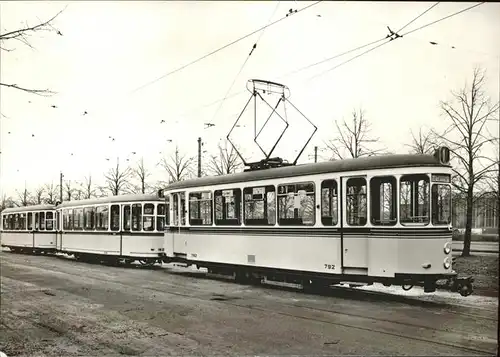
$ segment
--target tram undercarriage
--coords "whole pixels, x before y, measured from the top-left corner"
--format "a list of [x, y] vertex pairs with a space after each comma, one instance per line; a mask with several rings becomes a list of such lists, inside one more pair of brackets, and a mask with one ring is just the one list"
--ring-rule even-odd
[[240, 284], [255, 284], [266, 283], [282, 285], [284, 284], [290, 287], [301, 288], [306, 291], [316, 291], [327, 289], [336, 284], [347, 284], [351, 287], [355, 287], [380, 283], [387, 287], [394, 285], [401, 286], [403, 290], [408, 291], [415, 286], [422, 286], [425, 293], [431, 293], [437, 290], [448, 290], [452, 292], [456, 292], [465, 297], [473, 293], [473, 277], [458, 277], [456, 273], [432, 275], [404, 275], [398, 274], [393, 278], [343, 274], [339, 275], [326, 274], [256, 267], [212, 263], [208, 262], [192, 261], [182, 258], [168, 258], [164, 257], [163, 263], [179, 263], [187, 266], [194, 266], [198, 269], [207, 268], [209, 277], [230, 279]]

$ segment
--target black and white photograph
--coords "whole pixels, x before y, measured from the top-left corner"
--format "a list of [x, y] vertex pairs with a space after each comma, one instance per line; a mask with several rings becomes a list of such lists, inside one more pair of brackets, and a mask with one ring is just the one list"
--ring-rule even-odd
[[500, 197], [500, 2], [320, 1], [116, 1], [39, 1], [0, 1], [0, 357], [33, 356], [498, 356]]

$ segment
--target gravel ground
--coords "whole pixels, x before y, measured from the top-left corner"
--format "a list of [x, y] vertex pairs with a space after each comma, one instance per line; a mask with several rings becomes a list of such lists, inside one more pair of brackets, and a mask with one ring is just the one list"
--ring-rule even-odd
[[298, 292], [261, 286], [245, 286], [223, 281], [205, 278], [200, 274], [176, 268], [140, 269], [87, 264], [59, 257], [32, 256], [1, 252], [1, 299], [0, 350], [8, 355], [97, 356], [131, 355], [152, 356], [181, 355], [339, 355], [344, 354], [367, 355], [493, 355], [497, 349], [497, 308], [471, 308], [430, 302], [418, 303], [409, 299], [400, 301], [388, 300], [362, 292], [350, 293], [333, 292], [330, 296], [309, 295]]
[[452, 268], [461, 276], [466, 276], [470, 275], [474, 277], [474, 281], [473, 284], [475, 293], [481, 293], [490, 296], [498, 296], [498, 287], [499, 283], [498, 279], [499, 267], [499, 255], [489, 255], [487, 256], [477, 256], [463, 257], [457, 256]]

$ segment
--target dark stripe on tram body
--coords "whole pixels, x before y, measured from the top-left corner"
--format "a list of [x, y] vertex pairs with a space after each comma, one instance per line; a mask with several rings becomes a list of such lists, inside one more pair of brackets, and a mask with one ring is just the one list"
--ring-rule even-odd
[[113, 232], [105, 231], [64, 231], [60, 232], [57, 232], [66, 235], [103, 235], [116, 236], [120, 235], [125, 236], [157, 236], [161, 237], [164, 236], [164, 232], [129, 232], [111, 231]]
[[[319, 228], [309, 229], [312, 227], [296, 228], [278, 228], [272, 227], [268, 228], [260, 227], [256, 228], [250, 227], [231, 228], [227, 227], [169, 227], [168, 230], [171, 233], [177, 233], [179, 232], [191, 234], [217, 234], [226, 235], [230, 234], [239, 235], [272, 235], [281, 236], [285, 235], [322, 236], [330, 236], [334, 235], [339, 236], [341, 232], [340, 228]], [[345, 229], [341, 230], [345, 238], [357, 236], [387, 236], [396, 237], [400, 236], [409, 237], [413, 236], [420, 237], [434, 237], [439, 236], [441, 237], [452, 236], [452, 232], [447, 229], [423, 229], [419, 230], [411, 229], [404, 229], [384, 230], [368, 228], [351, 228]]]

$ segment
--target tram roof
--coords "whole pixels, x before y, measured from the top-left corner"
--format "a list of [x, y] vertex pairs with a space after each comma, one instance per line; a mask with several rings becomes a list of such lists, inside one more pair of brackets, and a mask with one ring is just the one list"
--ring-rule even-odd
[[281, 178], [338, 172], [363, 171], [381, 169], [388, 169], [408, 167], [450, 167], [450, 165], [441, 164], [437, 158], [432, 155], [397, 154], [399, 155], [384, 155], [341, 160], [330, 161], [297, 165], [243, 172], [218, 176], [210, 176], [175, 182], [168, 185], [164, 191], [168, 191], [194, 187], [228, 184], [242, 182]]
[[155, 194], [125, 194], [127, 195], [106, 196], [108, 197], [94, 198], [75, 201], [65, 201], [56, 207], [57, 209], [61, 208], [88, 205], [97, 205], [110, 203], [125, 202], [151, 201], [164, 201]]
[[1, 213], [3, 214], [8, 213], [15, 213], [26, 212], [37, 211], [52, 210], [56, 209], [54, 205], [42, 204], [39, 205], [33, 205], [10, 208], [8, 208], [4, 209]]

